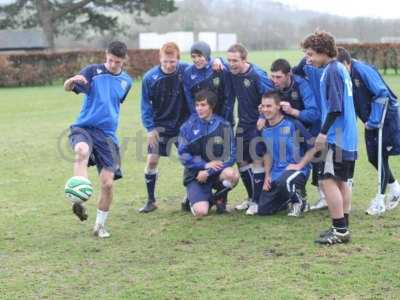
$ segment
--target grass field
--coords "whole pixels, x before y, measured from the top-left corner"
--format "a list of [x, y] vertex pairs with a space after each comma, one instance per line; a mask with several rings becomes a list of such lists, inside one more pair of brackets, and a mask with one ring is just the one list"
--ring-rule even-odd
[[[119, 134], [122, 146], [124, 179], [116, 183], [114, 201], [108, 224], [112, 237], [107, 240], [99, 240], [91, 236], [95, 213], [95, 196], [89, 202], [89, 221], [81, 223], [72, 215], [69, 203], [63, 197], [63, 184], [72, 174], [71, 154], [66, 144], [66, 129], [74, 120], [80, 108], [81, 96], [65, 93], [61, 86], [0, 89], [0, 147], [2, 176], [0, 180], [0, 299], [400, 299], [400, 208], [377, 218], [365, 216], [364, 210], [375, 193], [376, 173], [367, 162], [362, 138], [360, 145], [360, 156], [356, 168], [351, 226], [353, 237], [352, 243], [333, 247], [319, 247], [312, 242], [319, 232], [330, 226], [327, 211], [307, 213], [304, 218], [292, 219], [283, 214], [271, 217], [247, 217], [239, 213], [220, 216], [213, 214], [199, 221], [180, 211], [180, 202], [184, 192], [181, 182], [182, 169], [175, 156], [161, 161], [157, 193], [160, 209], [149, 215], [139, 215], [136, 210], [146, 199], [143, 175], [144, 165], [144, 135], [139, 116], [139, 92], [140, 82], [136, 82], [133, 90], [123, 106]], [[250, 54], [250, 59], [265, 68], [278, 56], [273, 52], [258, 52]], [[242, 200], [246, 194], [240, 185], [230, 196], [230, 202], [234, 204]], [[287, 51], [278, 54], [294, 63], [301, 56], [301, 52]], [[391, 76], [385, 77], [395, 91], [400, 95], [399, 77]], [[399, 158], [392, 158], [393, 172], [399, 177]], [[98, 190], [95, 170], [90, 170], [90, 177]], [[308, 196], [312, 202], [316, 199], [315, 191], [310, 187]]]

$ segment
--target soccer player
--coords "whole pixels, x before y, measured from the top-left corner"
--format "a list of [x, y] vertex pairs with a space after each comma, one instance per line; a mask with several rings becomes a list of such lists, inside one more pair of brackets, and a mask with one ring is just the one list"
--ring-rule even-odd
[[312, 136], [300, 121], [286, 115], [282, 111], [282, 102], [284, 102], [279, 91], [272, 91], [264, 94], [262, 98], [261, 110], [266, 121], [266, 125], [261, 132], [263, 142], [257, 149], [257, 154], [263, 157], [265, 172], [265, 178], [263, 184], [263, 190], [257, 205], [253, 205], [247, 210], [246, 214], [251, 215], [257, 214], [262, 215], [270, 215], [285, 209], [290, 203], [291, 207], [288, 216], [298, 217], [302, 215], [306, 203], [302, 196], [303, 191], [310, 171], [310, 162], [315, 152], [315, 148], [312, 147]]
[[[291, 67], [288, 61], [284, 59], [277, 59], [272, 63], [271, 68], [270, 78], [274, 85], [280, 92], [283, 99], [280, 104], [282, 109], [285, 114], [301, 121], [306, 128], [311, 134], [315, 136], [319, 133], [320, 127], [320, 112], [317, 106], [314, 94], [307, 80], [298, 75], [294, 75], [291, 70]], [[317, 169], [313, 163], [313, 184], [318, 186], [317, 175]], [[262, 113], [257, 125], [259, 129], [263, 127], [265, 123], [265, 120]], [[303, 193], [304, 200], [306, 198], [306, 191], [304, 188]]]
[[[400, 132], [399, 105], [396, 97], [377, 70], [366, 63], [352, 59], [347, 50], [343, 48], [338, 48], [338, 54], [337, 59], [344, 64], [349, 71], [353, 85], [353, 94], [355, 110], [358, 117], [365, 124], [365, 140], [368, 158], [369, 162], [378, 170], [378, 130], [383, 124], [382, 135], [382, 154], [381, 183], [380, 192], [372, 199], [369, 207], [366, 211], [367, 214], [374, 215], [378, 215], [394, 208], [398, 205], [400, 194], [400, 186], [393, 176], [389, 164], [389, 155], [400, 155]], [[383, 121], [383, 116], [385, 105], [387, 106], [385, 117]], [[385, 192], [387, 186], [388, 192], [385, 205]]]
[[273, 84], [268, 78], [267, 73], [254, 64], [247, 62], [248, 51], [242, 44], [234, 44], [227, 50], [227, 58], [229, 66], [231, 80], [229, 81], [233, 95], [238, 102], [238, 126], [236, 132], [239, 172], [247, 192], [248, 198], [242, 203], [236, 206], [236, 210], [245, 210], [249, 208], [250, 204], [256, 203], [262, 190], [264, 178], [264, 169], [260, 160], [252, 160], [256, 156], [255, 149], [256, 143], [252, 143], [252, 140], [257, 140], [259, 133], [256, 126], [259, 116], [259, 106], [261, 102], [262, 95], [266, 92], [274, 89]]
[[[184, 185], [186, 186], [188, 198], [193, 215], [200, 217], [207, 215], [210, 207], [215, 204], [217, 208], [217, 213], [222, 213], [226, 211], [227, 195], [230, 189], [234, 187], [238, 181], [239, 175], [237, 171], [232, 168], [236, 159], [236, 147], [232, 129], [229, 123], [221, 117], [213, 113], [217, 103], [217, 97], [212, 91], [206, 90], [201, 90], [196, 94], [195, 101], [196, 114], [193, 114], [181, 127], [179, 139], [179, 156], [181, 161], [185, 168], [184, 173]], [[215, 194], [212, 193], [212, 188], [216, 190]]]
[[178, 136], [180, 127], [189, 115], [183, 87], [183, 77], [185, 69], [189, 66], [187, 63], [180, 62], [180, 51], [177, 45], [172, 42], [167, 42], [161, 48], [159, 53], [160, 65], [154, 67], [147, 72], [144, 76], [142, 84], [141, 109], [141, 116], [143, 125], [147, 131], [148, 152], [145, 171], [145, 180], [147, 188], [148, 198], [148, 202], [138, 211], [142, 213], [149, 213], [157, 208], [156, 204], [155, 191], [157, 176], [157, 167], [160, 156], [169, 156], [172, 145], [178, 146]]
[[[75, 123], [71, 126], [70, 141], [75, 154], [74, 171], [74, 176], [81, 176], [88, 178], [87, 165], [96, 165], [100, 178], [101, 188], [94, 231], [94, 235], [104, 239], [110, 236], [105, 227], [106, 222], [113, 196], [113, 181], [123, 177], [120, 168], [120, 156], [116, 132], [118, 125], [120, 106], [125, 100], [133, 82], [131, 77], [122, 69], [127, 56], [127, 48], [124, 43], [116, 41], [109, 44], [106, 53], [106, 62], [102, 64], [96, 64], [87, 66], [76, 75], [66, 80], [64, 84], [65, 90], [85, 94], [84, 100], [81, 111]], [[73, 211], [82, 222], [88, 218], [86, 209], [83, 204], [73, 203]]]
[[204, 89], [208, 89], [214, 92], [217, 96], [217, 104], [214, 110], [216, 114], [221, 116], [233, 125], [233, 99], [229, 87], [226, 83], [229, 78], [228, 70], [226, 68], [220, 69], [217, 65], [213, 66], [213, 61], [211, 57], [211, 50], [208, 44], [202, 41], [194, 43], [191, 48], [191, 56], [193, 63], [184, 73], [184, 87], [186, 98], [191, 113], [196, 113], [194, 100], [196, 93]]
[[357, 157], [357, 134], [356, 117], [353, 102], [351, 80], [348, 72], [343, 65], [336, 60], [337, 51], [334, 37], [326, 32], [318, 31], [304, 38], [302, 46], [311, 64], [317, 67], [324, 67], [320, 83], [321, 97], [322, 127], [315, 141], [316, 150], [326, 150], [323, 157], [323, 162], [320, 172], [323, 189], [332, 221], [332, 227], [321, 235], [315, 242], [322, 244], [328, 244], [345, 243], [350, 241], [349, 220], [349, 212], [351, 204], [352, 190], [348, 183], [353, 177], [355, 161]]

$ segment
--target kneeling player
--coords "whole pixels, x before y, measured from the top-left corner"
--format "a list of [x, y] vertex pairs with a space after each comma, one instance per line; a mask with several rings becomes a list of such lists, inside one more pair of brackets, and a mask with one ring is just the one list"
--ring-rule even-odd
[[291, 208], [288, 216], [300, 216], [304, 210], [306, 204], [301, 195], [310, 172], [310, 162], [315, 152], [313, 148], [306, 152], [307, 148], [310, 148], [312, 136], [304, 127], [300, 121], [284, 115], [281, 109], [281, 95], [274, 91], [265, 93], [262, 98], [261, 110], [266, 120], [266, 125], [262, 131], [262, 138], [263, 142], [257, 150], [258, 154], [263, 156], [265, 172], [265, 178], [262, 192], [259, 199], [258, 205], [250, 206], [245, 214], [252, 215], [256, 214], [263, 215], [270, 215], [285, 209], [291, 203]]
[[[185, 168], [184, 173], [184, 184], [187, 189], [187, 194], [190, 204], [192, 212], [195, 216], [203, 216], [207, 215], [210, 207], [215, 203], [217, 207], [217, 213], [222, 213], [226, 211], [227, 194], [237, 183], [239, 178], [238, 172], [232, 167], [235, 162], [236, 154], [236, 147], [232, 129], [229, 123], [221, 117], [214, 114], [217, 101], [216, 95], [212, 92], [208, 90], [202, 90], [195, 96], [195, 103], [196, 113], [191, 116], [189, 120], [182, 125], [179, 138], [179, 146], [178, 150], [180, 159]], [[211, 193], [214, 188], [216, 190], [215, 194]]]

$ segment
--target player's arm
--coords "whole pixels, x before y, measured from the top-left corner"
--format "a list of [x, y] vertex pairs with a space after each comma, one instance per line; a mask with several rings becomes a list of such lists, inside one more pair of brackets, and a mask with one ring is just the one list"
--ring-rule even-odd
[[190, 78], [190, 68], [187, 68], [184, 74], [183, 79], [184, 77], [183, 81], [184, 93], [187, 105], [191, 114], [195, 113], [196, 111], [195, 112], [194, 98], [191, 92], [192, 85], [192, 81]]
[[[259, 75], [257, 85], [258, 90], [260, 95], [262, 95], [267, 92], [271, 91], [275, 89], [272, 81], [268, 78], [267, 73], [261, 70], [257, 70], [257, 71]], [[266, 122], [265, 118], [261, 111], [261, 96], [260, 99], [260, 104], [258, 108], [259, 112], [259, 118], [257, 122], [256, 126], [259, 131], [265, 126]]]
[[328, 114], [315, 141], [315, 146], [318, 152], [326, 147], [327, 133], [334, 123], [337, 117], [342, 113], [343, 107], [344, 88], [350, 85], [350, 83], [346, 84], [342, 78], [339, 74], [337, 70], [333, 70], [328, 73], [326, 79], [328, 88], [327, 89], [327, 103], [328, 101], [327, 110]]
[[[269, 91], [271, 91], [275, 89], [273, 83], [268, 77], [266, 72], [261, 70], [262, 69], [258, 69], [257, 72], [259, 74], [257, 83], [257, 87], [258, 91], [261, 96], [265, 93]], [[259, 131], [265, 126], [266, 122], [264, 115], [261, 112], [261, 98], [260, 96], [260, 101], [258, 109], [260, 114], [259, 113], [259, 118], [257, 122], [256, 126]]]
[[67, 79], [64, 83], [64, 87], [65, 91], [71, 91], [75, 88], [77, 84], [83, 85], [87, 85], [88, 83], [87, 79], [82, 75], [78, 74], [79, 75], [76, 75]]
[[126, 87], [126, 91], [125, 93], [120, 100], [120, 103], [123, 103], [127, 97], [133, 85], [133, 79], [131, 79], [131, 80], [128, 84], [127, 89]]
[[221, 59], [219, 58], [214, 58], [216, 59], [212, 59], [211, 62], [212, 69], [217, 72], [221, 72], [223, 71], [225, 67]]
[[268, 191], [270, 190], [272, 181], [270, 172], [272, 167], [272, 157], [269, 153], [265, 153], [263, 157], [263, 163], [265, 175], [263, 187], [263, 190]]
[[185, 131], [186, 129], [183, 125], [180, 130], [180, 133], [178, 139], [178, 152], [179, 158], [181, 162], [186, 168], [194, 170], [205, 170], [206, 168], [206, 162], [199, 156], [194, 156], [190, 151], [189, 142], [186, 136]]
[[217, 57], [212, 60], [212, 67], [214, 71], [228, 71], [228, 73], [230, 68], [227, 61], [221, 57]]
[[364, 64], [358, 63], [356, 66], [359, 72], [364, 83], [370, 92], [374, 95], [371, 104], [371, 111], [368, 120], [366, 124], [367, 128], [379, 128], [381, 124], [383, 124], [382, 119], [384, 111], [385, 105], [387, 104], [390, 93], [386, 85], [383, 80], [378, 71], [369, 66]]
[[[220, 166], [221, 167], [217, 169], [215, 168], [209, 168], [209, 164], [205, 165], [208, 170], [209, 175], [212, 175], [234, 165], [236, 161], [236, 144], [234, 136], [233, 131], [230, 125], [226, 124], [225, 126], [224, 124], [224, 137], [226, 137], [224, 141], [224, 147], [229, 147], [229, 155], [225, 161], [221, 162]], [[226, 152], [226, 149], [224, 149], [224, 152]]]
[[95, 75], [96, 65], [89, 65], [87, 66], [81, 70], [79, 74], [69, 78], [64, 82], [64, 89], [67, 91], [72, 91], [76, 93], [76, 94], [83, 93], [88, 94], [90, 90], [91, 83], [94, 76]]
[[141, 117], [143, 126], [147, 129], [147, 135], [148, 145], [151, 147], [155, 147], [159, 139], [158, 131], [155, 128], [154, 117], [154, 113], [152, 105], [150, 99], [150, 85], [146, 77], [143, 80], [142, 85], [141, 108]]
[[302, 123], [297, 120], [295, 120], [295, 127], [296, 137], [296, 143], [300, 144], [303, 146], [298, 148], [300, 148], [305, 147], [302, 149], [306, 149], [306, 151], [304, 155], [297, 164], [289, 164], [287, 168], [287, 170], [300, 170], [304, 168], [305, 166], [311, 162], [315, 155], [318, 151], [317, 150], [315, 146], [314, 148], [314, 138], [304, 126]]
[[313, 124], [314, 123], [320, 119], [320, 115], [319, 111], [317, 107], [316, 100], [313, 92], [310, 86], [306, 80], [301, 80], [301, 82], [299, 86], [299, 91], [303, 100], [304, 104], [304, 110], [298, 112], [298, 119], [305, 123], [309, 124]]
[[225, 100], [224, 102], [224, 106], [223, 117], [227, 120], [229, 119], [233, 112], [234, 108], [234, 104], [235, 100], [233, 88], [228, 69], [224, 69], [222, 76], [222, 81]]
[[[264, 71], [260, 69], [258, 69], [257, 72], [259, 76], [258, 75], [257, 87], [260, 95], [262, 95], [267, 92], [275, 89], [274, 86], [273, 82], [269, 79], [267, 73]], [[260, 100], [261, 102], [261, 97]]]
[[289, 170], [293, 170], [298, 171], [302, 169], [308, 164], [312, 161], [315, 155], [318, 151], [316, 148], [317, 147], [313, 147], [306, 151], [306, 152], [302, 158], [298, 163], [294, 164], [289, 164], [286, 169]]
[[300, 76], [304, 78], [306, 78], [306, 74], [304, 68], [306, 65], [307, 64], [306, 57], [304, 57], [299, 63], [297, 66], [292, 67], [292, 73], [296, 75]]

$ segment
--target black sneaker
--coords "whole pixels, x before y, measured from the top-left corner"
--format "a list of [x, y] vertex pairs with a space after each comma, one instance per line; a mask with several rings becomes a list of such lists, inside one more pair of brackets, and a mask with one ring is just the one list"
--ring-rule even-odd
[[226, 199], [222, 198], [215, 200], [216, 209], [216, 213], [219, 214], [227, 213], [228, 212], [226, 208], [226, 203], [227, 203]]
[[139, 212], [142, 213], [148, 213], [153, 211], [157, 209], [157, 207], [155, 203], [155, 201], [148, 201], [145, 205], [145, 206], [139, 209]]
[[185, 197], [181, 203], [181, 210], [184, 212], [189, 212], [191, 211], [190, 207], [190, 203], [187, 197]]
[[73, 213], [81, 220], [79, 221], [83, 221], [87, 220], [88, 216], [87, 211], [85, 207], [82, 203], [75, 202], [74, 204], [73, 202], [72, 209]]
[[337, 229], [332, 227], [330, 231], [329, 229], [324, 236], [317, 239], [317, 240], [314, 241], [319, 244], [330, 245], [341, 243], [346, 243], [350, 242], [351, 238], [350, 231], [346, 229], [346, 232], [342, 233], [338, 232]]

